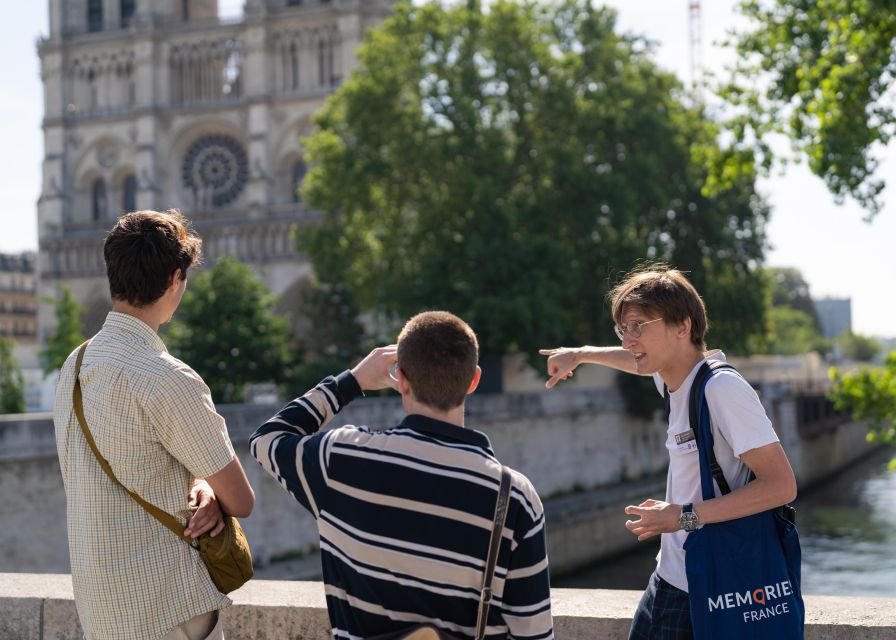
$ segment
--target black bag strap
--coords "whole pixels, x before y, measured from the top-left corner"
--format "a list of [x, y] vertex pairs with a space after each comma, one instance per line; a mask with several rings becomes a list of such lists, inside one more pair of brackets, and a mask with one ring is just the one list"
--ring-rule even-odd
[[[698, 371], [691, 385], [689, 399], [689, 424], [694, 436], [695, 441], [699, 445], [699, 434], [697, 397], [706, 380], [712, 373], [721, 369], [731, 369], [740, 375], [736, 368], [725, 361], [713, 360], [703, 362]], [[730, 487], [716, 458], [714, 448], [709, 451], [710, 466], [713, 477], [720, 490], [721, 494], [725, 495], [731, 492]], [[671, 397], [667, 386], [664, 382], [663, 391], [667, 422], [671, 414]]]
[[509, 469], [502, 465], [501, 470], [501, 477], [494, 515], [492, 528], [480, 596], [475, 639], [480, 640], [484, 639], [490, 603], [493, 595], [492, 585], [508, 510], [511, 485], [511, 477]]
[[[691, 387], [689, 401], [689, 423], [694, 434], [695, 441], [699, 444], [699, 408], [697, 404], [697, 397], [703, 389], [702, 400], [706, 402], [704, 386], [707, 377], [711, 375], [716, 371], [722, 369], [729, 369], [742, 376], [734, 366], [722, 361], [713, 360], [704, 362], [697, 374]], [[731, 490], [718, 463], [715, 454], [713, 447], [708, 452], [709, 465], [713, 478], [718, 486], [722, 495], [729, 494]], [[774, 509], [781, 517], [792, 524], [796, 523], [796, 510], [788, 504]], [[664, 399], [666, 404], [667, 420], [671, 412], [671, 405], [669, 392], [667, 387], [664, 383]], [[755, 474], [751, 470], [748, 477], [747, 482], [753, 481]]]
[[[707, 378], [717, 371], [724, 369], [729, 369], [740, 375], [736, 368], [723, 361], [714, 360], [704, 362], [699, 369], [691, 386], [689, 398], [689, 423], [699, 447], [699, 418], [698, 395], [704, 388]], [[731, 492], [729, 485], [718, 462], [713, 447], [709, 452], [710, 469], [713, 477], [720, 490], [721, 494], [725, 495]], [[705, 402], [705, 390], [703, 396]]]

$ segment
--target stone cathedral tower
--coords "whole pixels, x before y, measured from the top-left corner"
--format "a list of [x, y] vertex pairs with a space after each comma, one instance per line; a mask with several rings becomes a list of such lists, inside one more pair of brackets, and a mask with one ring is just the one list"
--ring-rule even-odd
[[[38, 44], [45, 94], [43, 184], [38, 204], [40, 295], [54, 297], [64, 282], [87, 308], [86, 331], [97, 331], [110, 305], [101, 247], [104, 234], [120, 213], [137, 209], [181, 208], [203, 238], [206, 263], [228, 254], [249, 263], [275, 293], [290, 297], [310, 274], [310, 267], [295, 251], [290, 229], [316, 217], [295, 193], [306, 171], [300, 137], [310, 132], [312, 115], [356, 65], [355, 51], [366, 29], [380, 23], [390, 12], [392, 0], [246, 0], [242, 19], [219, 19], [217, 0], [50, 0], [50, 34]], [[41, 302], [40, 321], [43, 340], [55, 321], [51, 305]]]

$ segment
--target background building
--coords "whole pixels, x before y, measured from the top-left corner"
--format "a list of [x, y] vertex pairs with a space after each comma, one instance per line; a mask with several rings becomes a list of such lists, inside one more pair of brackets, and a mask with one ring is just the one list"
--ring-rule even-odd
[[813, 300], [822, 326], [823, 337], [828, 338], [834, 338], [845, 332], [852, 330], [852, 323], [851, 302], [850, 298], [824, 298]]
[[37, 257], [33, 251], [19, 254], [0, 254], [0, 334], [14, 340], [13, 355], [23, 374], [25, 385], [25, 403], [28, 411], [46, 407], [51, 400], [55, 377], [45, 378], [40, 363], [38, 337]]
[[37, 340], [37, 298], [36, 255], [30, 252], [19, 254], [0, 254], [0, 335], [9, 337], [19, 346], [33, 346]]
[[[38, 43], [45, 94], [43, 182], [38, 207], [39, 235], [39, 292], [42, 297], [58, 295], [59, 285], [66, 282], [86, 310], [85, 331], [96, 332], [111, 305], [101, 252], [102, 239], [116, 217], [127, 210], [180, 208], [203, 236], [206, 265], [225, 254], [250, 263], [281, 301], [281, 311], [293, 310], [311, 269], [295, 250], [293, 230], [315, 217], [295, 192], [307, 171], [300, 137], [310, 132], [312, 115], [356, 65], [355, 53], [365, 30], [387, 17], [393, 0], [247, 0], [243, 19], [220, 20], [216, 0], [50, 0], [50, 34]], [[55, 321], [51, 304], [42, 300], [39, 307], [40, 337], [44, 339]]]

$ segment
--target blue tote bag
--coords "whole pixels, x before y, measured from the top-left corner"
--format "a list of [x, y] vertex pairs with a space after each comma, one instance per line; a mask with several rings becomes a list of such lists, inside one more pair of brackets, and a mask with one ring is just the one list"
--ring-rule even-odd
[[[706, 525], [688, 535], [684, 545], [691, 616], [695, 640], [766, 640], [801, 640], [804, 636], [804, 607], [800, 590], [800, 573], [801, 551], [796, 527], [780, 508], [738, 519]], [[716, 368], [732, 368], [720, 362], [715, 368], [705, 363], [696, 377], [691, 395], [691, 424], [697, 438], [703, 500], [714, 499], [713, 479], [718, 477], [722, 494], [730, 492], [715, 458], [709, 411], [705, 396], [706, 383]]]

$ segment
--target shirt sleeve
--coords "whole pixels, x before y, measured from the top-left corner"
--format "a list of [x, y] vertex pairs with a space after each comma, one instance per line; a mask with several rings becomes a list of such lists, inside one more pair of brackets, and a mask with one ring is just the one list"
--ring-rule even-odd
[[205, 478], [221, 470], [234, 459], [235, 455], [223, 417], [217, 413], [208, 387], [197, 373], [179, 361], [159, 383], [156, 393], [149, 399], [147, 410], [153, 420], [160, 443], [173, 456], [196, 478]]
[[542, 505], [534, 489], [526, 480], [526, 485], [521, 492], [515, 485], [511, 495], [518, 504], [519, 514], [514, 525], [514, 546], [511, 551], [501, 604], [501, 614], [508, 628], [508, 637], [514, 639], [548, 640], [553, 638], [553, 623], [551, 611], [550, 582], [546, 542], [545, 519]]
[[250, 436], [250, 452], [266, 472], [276, 479], [280, 485], [317, 518], [319, 514], [320, 505], [327, 487], [327, 459], [328, 439], [333, 432], [319, 432], [345, 405], [364, 393], [349, 370], [335, 377], [329, 376], [302, 396], [291, 401]]
[[714, 428], [730, 445], [734, 455], [738, 457], [747, 451], [780, 441], [756, 392], [745, 379], [736, 373], [722, 370], [715, 374], [707, 383], [706, 396]]

